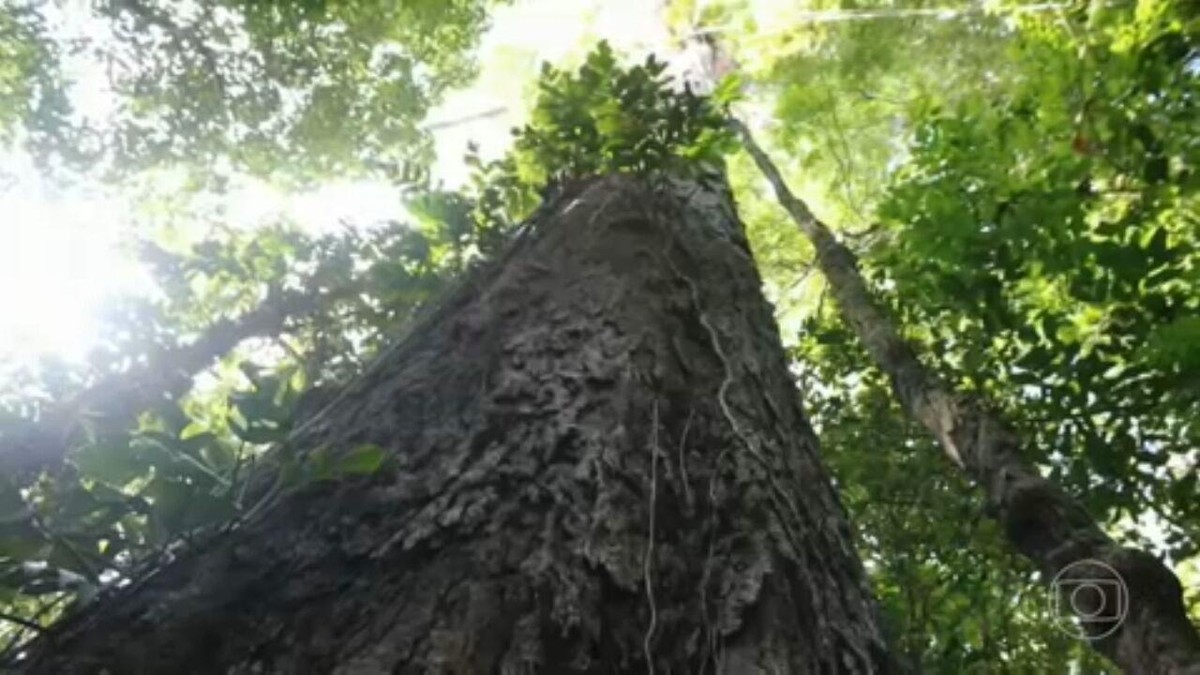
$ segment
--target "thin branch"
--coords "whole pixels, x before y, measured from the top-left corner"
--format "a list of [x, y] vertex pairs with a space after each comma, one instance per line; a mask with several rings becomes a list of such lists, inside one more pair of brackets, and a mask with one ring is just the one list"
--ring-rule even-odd
[[[989, 11], [980, 4], [965, 8], [958, 7], [930, 8], [905, 8], [812, 10], [793, 12], [795, 23], [816, 24], [903, 19], [919, 17], [933, 17], [941, 20], [958, 19], [986, 15]], [[1070, 9], [1072, 5], [1065, 3], [1040, 3], [1028, 5], [1008, 7], [1002, 11], [1017, 14], [1028, 14], [1059, 11]], [[745, 32], [743, 27], [731, 25], [721, 25], [696, 29], [685, 37]], [[794, 23], [774, 30], [756, 33], [750, 40], [757, 41], [795, 30]], [[1099, 5], [1110, 7], [1132, 4], [1127, 0], [1115, 0]]]
[[26, 629], [38, 632], [45, 632], [46, 628], [36, 622], [4, 611], [0, 611], [0, 621], [6, 621], [20, 626]]
[[222, 319], [213, 324], [196, 340], [186, 345], [158, 350], [149, 354], [146, 364], [128, 371], [108, 376], [68, 400], [59, 403], [17, 432], [0, 439], [0, 469], [12, 475], [24, 475], [61, 464], [69, 448], [81, 431], [81, 418], [87, 416], [130, 421], [165, 398], [179, 399], [191, 386], [193, 377], [246, 339], [276, 335], [293, 319], [315, 313], [345, 292], [335, 290], [319, 296], [287, 292], [273, 293], [257, 308], [236, 319]]
[[422, 128], [427, 131], [433, 131], [465, 124], [486, 119], [494, 118], [509, 112], [508, 106], [497, 106], [486, 110], [459, 117], [431, 122], [422, 125]]
[[35, 634], [22, 642], [23, 631], [15, 631], [10, 639], [0, 651], [0, 666], [11, 663], [21, 650], [47, 630], [40, 622], [54, 609], [74, 596], [68, 593], [62, 593], [49, 601], [42, 603], [33, 616], [31, 621], [36, 624], [36, 628], [28, 626], [22, 626]]

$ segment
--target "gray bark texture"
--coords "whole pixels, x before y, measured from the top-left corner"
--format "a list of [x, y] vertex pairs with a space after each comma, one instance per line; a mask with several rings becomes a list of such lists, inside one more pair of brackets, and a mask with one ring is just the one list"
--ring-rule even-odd
[[419, 673], [885, 673], [893, 670], [847, 523], [800, 406], [771, 313], [728, 194], [612, 176], [592, 180], [547, 204], [502, 260], [467, 284], [290, 440], [291, 447], [348, 449], [370, 442], [386, 449], [394, 460], [373, 476], [285, 490], [241, 525], [181, 555], [148, 578], [60, 625], [32, 647], [26, 672]]
[[[815, 248], [817, 264], [826, 279], [844, 320], [854, 331], [877, 366], [889, 377], [895, 396], [909, 414], [935, 436], [949, 458], [984, 490], [988, 512], [1001, 523], [1010, 543], [1064, 592], [1086, 586], [1104, 590], [1104, 597], [1081, 603], [1067, 596], [1061, 605], [1079, 611], [1092, 646], [1130, 675], [1200, 675], [1200, 635], [1187, 617], [1180, 581], [1164, 563], [1146, 551], [1118, 546], [1081, 505], [1022, 457], [1022, 438], [982, 401], [953, 390], [920, 361], [913, 349], [900, 335], [892, 318], [878, 305], [859, 272], [854, 254], [791, 192], [776, 167], [740, 121], [733, 120], [732, 124], [784, 207]], [[1126, 607], [1127, 612], [1096, 613], [1101, 607]]]

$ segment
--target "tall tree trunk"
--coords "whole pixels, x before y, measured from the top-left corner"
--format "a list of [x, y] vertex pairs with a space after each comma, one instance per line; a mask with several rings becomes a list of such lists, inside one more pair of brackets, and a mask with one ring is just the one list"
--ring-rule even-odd
[[892, 389], [903, 407], [936, 437], [948, 456], [985, 490], [989, 511], [998, 519], [1015, 548], [1034, 562], [1047, 578], [1059, 582], [1060, 591], [1101, 589], [1104, 597], [1089, 598], [1086, 594], [1068, 596], [1062, 606], [1078, 610], [1090, 643], [1131, 675], [1200, 675], [1200, 637], [1185, 612], [1180, 582], [1162, 562], [1145, 551], [1117, 546], [1081, 505], [1021, 457], [1021, 440], [1012, 428], [983, 402], [953, 390], [920, 362], [911, 346], [901, 338], [891, 318], [878, 306], [859, 272], [855, 257], [787, 186], [779, 172], [742, 122], [731, 120], [750, 154], [774, 189], [779, 200], [815, 248], [817, 262], [847, 323], [851, 326], [878, 367], [890, 378]]
[[367, 479], [312, 484], [287, 492], [241, 526], [187, 553], [144, 581], [66, 622], [33, 646], [28, 672], [108, 672], [567, 673], [877, 673], [891, 670], [874, 609], [844, 516], [799, 405], [771, 313], [729, 197], [674, 183], [657, 191], [628, 177], [590, 180], [577, 195], [559, 197], [492, 271], [465, 287], [290, 441], [291, 448], [342, 452], [369, 442], [387, 449], [395, 461]]

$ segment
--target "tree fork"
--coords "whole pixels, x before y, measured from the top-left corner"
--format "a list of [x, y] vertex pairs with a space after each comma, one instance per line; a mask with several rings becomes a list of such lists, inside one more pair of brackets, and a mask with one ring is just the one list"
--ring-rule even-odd
[[347, 450], [369, 442], [387, 450], [392, 459], [382, 471], [361, 479], [305, 485], [284, 492], [255, 518], [187, 553], [137, 585], [69, 619], [35, 642], [26, 661], [26, 672], [198, 672], [475, 673], [882, 673], [894, 671], [846, 521], [799, 403], [773, 319], [729, 196], [672, 182], [656, 188], [632, 177], [595, 178], [577, 195], [557, 199], [491, 272], [467, 286], [288, 441], [293, 448]]
[[[1002, 524], [1010, 542], [1051, 580], [1065, 570], [1063, 580], [1072, 581], [1112, 577], [1106, 565], [1118, 573], [1128, 590], [1128, 615], [1120, 622], [1086, 622], [1092, 646], [1131, 675], [1200, 675], [1200, 636], [1188, 618], [1183, 602], [1181, 583], [1163, 563], [1145, 551], [1118, 546], [1076, 500], [1042, 476], [1037, 468], [1021, 458], [1021, 440], [1009, 424], [977, 398], [954, 391], [921, 363], [912, 347], [900, 336], [891, 317], [876, 302], [858, 270], [856, 258], [791, 190], [745, 124], [733, 117], [730, 124], [773, 189], [779, 201], [814, 247], [817, 262], [845, 319], [877, 365], [889, 377], [893, 391], [905, 410], [935, 436], [949, 457], [984, 489], [988, 512]], [[1104, 601], [1118, 603], [1121, 599], [1110, 593]]]

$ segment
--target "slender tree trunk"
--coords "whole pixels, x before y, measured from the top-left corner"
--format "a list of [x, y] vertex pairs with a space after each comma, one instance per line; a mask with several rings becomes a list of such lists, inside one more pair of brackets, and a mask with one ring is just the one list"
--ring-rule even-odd
[[753, 262], [728, 196], [693, 190], [684, 203], [681, 183], [656, 191], [630, 178], [608, 176], [548, 206], [500, 264], [462, 290], [290, 440], [293, 448], [341, 451], [371, 442], [395, 456], [386, 469], [355, 482], [316, 483], [286, 492], [258, 515], [64, 624], [33, 646], [26, 670], [45, 673], [108, 672], [565, 673], [879, 673], [891, 671], [874, 608], [842, 511], [803, 414]]
[[1036, 564], [1046, 578], [1059, 581], [1060, 590], [1101, 589], [1104, 597], [1088, 598], [1087, 594], [1067, 596], [1063, 605], [1078, 610], [1092, 645], [1131, 675], [1200, 674], [1200, 637], [1185, 612], [1180, 582], [1162, 562], [1145, 551], [1120, 547], [1102, 530], [1082, 506], [1021, 457], [1021, 440], [1010, 426], [982, 402], [953, 390], [920, 362], [911, 346], [901, 338], [890, 316], [878, 306], [858, 270], [855, 256], [792, 194], [781, 175], [741, 121], [731, 121], [760, 170], [771, 183], [781, 203], [814, 246], [817, 264], [826, 278], [844, 319], [853, 329], [874, 361], [890, 378], [894, 393], [905, 409], [937, 438], [948, 456], [984, 489], [989, 511], [1000, 521], [1012, 545]]

